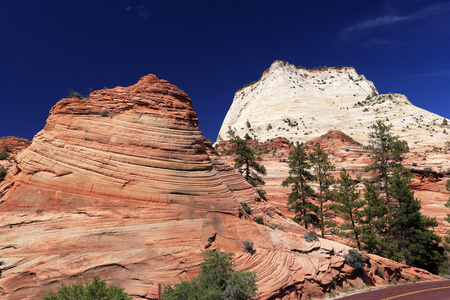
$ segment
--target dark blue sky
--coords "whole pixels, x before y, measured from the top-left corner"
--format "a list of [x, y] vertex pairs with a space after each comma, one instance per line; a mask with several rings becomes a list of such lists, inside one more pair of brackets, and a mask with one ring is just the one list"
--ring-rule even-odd
[[87, 95], [90, 89], [133, 85], [140, 77], [151, 73], [176, 85], [188, 93], [200, 120], [200, 127], [204, 135], [214, 140], [237, 89], [250, 82], [258, 79], [264, 70], [275, 60], [284, 60], [296, 65], [309, 67], [342, 65], [354, 67], [374, 83], [380, 93], [398, 92], [406, 95], [413, 104], [450, 119], [450, 1], [414, 0], [325, 0], [221, 1], [217, 0], [197, 1], [154, 1], [150, 0], [122, 1], [115, 0], [93, 1], [1, 0], [0, 5], [0, 99], [1, 103], [0, 136], [18, 136], [30, 139], [43, 128], [50, 109], [60, 99], [67, 96], [69, 88]]

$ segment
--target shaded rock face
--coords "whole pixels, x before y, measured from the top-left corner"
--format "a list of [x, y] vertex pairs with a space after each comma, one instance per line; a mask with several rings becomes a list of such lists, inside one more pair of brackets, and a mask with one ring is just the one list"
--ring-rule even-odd
[[[200, 263], [202, 250], [219, 248], [235, 254], [236, 269], [257, 272], [259, 299], [306, 299], [326, 293], [334, 288], [333, 280], [343, 286], [384, 281], [376, 277], [372, 265], [383, 264], [386, 280], [393, 272], [403, 279], [424, 278], [438, 278], [426, 272], [372, 256], [367, 256], [366, 275], [362, 280], [344, 260], [349, 247], [323, 239], [309, 243], [302, 236], [304, 230], [285, 217], [282, 212], [261, 201], [253, 188], [215, 153], [210, 144], [205, 143], [197, 125], [198, 121], [188, 96], [176, 87], [149, 74], [132, 86], [92, 92], [87, 99], [63, 99], [53, 107], [44, 129], [33, 138], [33, 143], [16, 157], [16, 162], [0, 186], [0, 259], [3, 263], [0, 272], [0, 293], [6, 299], [38, 299], [62, 284], [81, 283], [95, 275], [121, 286], [136, 299], [157, 299], [158, 283], [174, 283], [177, 278], [196, 274]], [[264, 215], [265, 222], [276, 223], [275, 229], [256, 224], [252, 219], [258, 215]], [[244, 253], [242, 243], [245, 239], [254, 243], [254, 254]], [[255, 214], [250, 216], [243, 211], [240, 203], [247, 203]]]

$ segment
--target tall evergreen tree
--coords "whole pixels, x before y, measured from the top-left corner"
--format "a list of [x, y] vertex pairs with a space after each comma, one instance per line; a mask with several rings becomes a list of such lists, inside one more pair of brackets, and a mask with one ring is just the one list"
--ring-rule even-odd
[[327, 206], [323, 205], [330, 200], [330, 193], [328, 193], [330, 186], [334, 183], [334, 179], [331, 175], [331, 172], [335, 170], [335, 168], [328, 158], [328, 155], [320, 145], [318, 142], [309, 156], [309, 160], [313, 169], [315, 174], [315, 178], [319, 185], [318, 190], [314, 195], [319, 205], [319, 226], [321, 230], [321, 235], [323, 239], [325, 232], [325, 220], [328, 215]]
[[392, 125], [378, 120], [372, 127], [373, 131], [369, 133], [370, 143], [368, 147], [367, 147], [371, 152], [370, 158], [372, 162], [366, 169], [366, 171], [370, 171], [373, 176], [373, 180], [377, 186], [378, 189], [384, 198], [387, 210], [389, 231], [390, 231], [391, 209], [391, 198], [389, 190], [389, 187], [391, 183], [392, 174], [399, 172], [403, 169], [402, 163], [404, 159], [404, 155], [409, 151], [409, 148], [406, 141], [400, 140], [398, 136], [394, 136], [391, 131]]
[[436, 273], [440, 265], [445, 259], [444, 250], [438, 243], [442, 240], [433, 232], [433, 227], [437, 226], [436, 220], [423, 216], [420, 212], [421, 206], [419, 200], [415, 199], [413, 193], [408, 186], [411, 176], [410, 172], [402, 166], [403, 157], [409, 150], [407, 143], [392, 135], [391, 130], [392, 126], [379, 121], [371, 127], [375, 130], [370, 133], [371, 143], [368, 147], [371, 152], [372, 163], [368, 166], [367, 170], [372, 172], [374, 184], [366, 182], [366, 192], [365, 197], [367, 205], [363, 212], [365, 216], [364, 232], [362, 238], [366, 250], [397, 261], [401, 261], [411, 265], [423, 268]]
[[314, 192], [308, 182], [312, 181], [314, 177], [309, 170], [311, 166], [308, 161], [308, 155], [306, 151], [306, 148], [303, 143], [299, 144], [297, 141], [295, 148], [291, 152], [289, 156], [289, 176], [281, 184], [286, 187], [290, 185], [292, 191], [289, 196], [288, 201], [288, 208], [296, 214], [294, 220], [299, 223], [304, 225], [307, 230], [309, 225], [317, 225], [319, 220], [317, 214], [318, 209], [316, 205], [311, 202], [310, 198]]
[[364, 183], [364, 197], [365, 205], [362, 211], [362, 230], [361, 241], [363, 244], [362, 248], [368, 252], [377, 254], [383, 256], [386, 249], [390, 243], [386, 233], [387, 233], [387, 211], [385, 201], [380, 195], [375, 185], [367, 180]]
[[346, 237], [354, 237], [357, 244], [358, 250], [361, 250], [361, 244], [360, 240], [362, 220], [361, 210], [366, 202], [362, 198], [360, 200], [361, 194], [357, 189], [356, 184], [350, 177], [344, 168], [342, 168], [339, 179], [337, 182], [338, 186], [334, 194], [334, 203], [330, 206], [338, 216], [343, 219], [344, 223], [338, 226], [341, 234]]
[[[441, 273], [448, 275], [450, 272], [450, 263], [449, 259], [450, 247], [450, 231], [446, 231], [446, 236], [445, 236], [443, 245], [446, 251], [447, 260], [441, 267]], [[446, 182], [446, 190], [450, 192], [450, 180], [449, 178]], [[446, 208], [450, 208], [450, 196], [448, 200], [445, 204]], [[450, 214], [447, 214], [446, 218], [445, 216], [445, 221], [446, 221], [450, 223]]]
[[442, 239], [433, 232], [432, 228], [439, 226], [436, 219], [425, 216], [420, 212], [421, 206], [419, 200], [415, 198], [413, 193], [408, 186], [411, 180], [411, 176], [409, 172], [404, 171], [395, 173], [392, 178], [392, 183], [388, 189], [395, 205], [392, 206], [392, 227], [394, 242], [396, 248], [391, 258], [399, 261], [403, 261], [407, 264], [417, 267], [426, 269], [431, 272], [438, 273], [440, 264], [445, 260], [444, 248], [439, 245]]
[[227, 151], [227, 154], [234, 154], [235, 167], [238, 171], [250, 184], [256, 188], [259, 194], [263, 199], [267, 201], [265, 195], [265, 191], [259, 186], [265, 185], [265, 181], [263, 179], [261, 175], [266, 175], [267, 173], [266, 169], [263, 165], [257, 162], [262, 160], [261, 157], [255, 155], [255, 152], [247, 145], [247, 141], [233, 134], [230, 140], [231, 145], [231, 149]]

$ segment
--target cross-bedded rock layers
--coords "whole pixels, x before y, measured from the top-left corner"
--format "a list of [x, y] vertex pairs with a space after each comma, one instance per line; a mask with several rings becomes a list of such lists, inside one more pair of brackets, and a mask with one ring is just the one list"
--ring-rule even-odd
[[[322, 295], [337, 286], [381, 283], [392, 278], [438, 278], [422, 270], [409, 267], [367, 254], [366, 272], [362, 278], [343, 259], [349, 247], [325, 239], [309, 242], [302, 237], [303, 229], [272, 208], [279, 223], [285, 224], [286, 231], [257, 224], [243, 211], [239, 202], [246, 202], [255, 212], [263, 215], [269, 204], [261, 202], [254, 190], [241, 176], [221, 160], [204, 140], [198, 127], [198, 120], [187, 95], [176, 87], [150, 74], [133, 86], [102, 90], [91, 93], [86, 99], [62, 99], [52, 109], [45, 128], [35, 136], [31, 146], [16, 156], [16, 162], [0, 186], [0, 258], [1, 262], [0, 293], [2, 299], [38, 299], [62, 284], [82, 283], [96, 275], [110, 283], [118, 284], [136, 299], [157, 299], [158, 283], [173, 283], [180, 277], [195, 275], [202, 260], [201, 250], [218, 248], [235, 253], [236, 269], [253, 271], [257, 273], [259, 299], [304, 299]], [[254, 254], [244, 253], [242, 243], [245, 239], [254, 243]], [[374, 273], [384, 272], [384, 280]]]

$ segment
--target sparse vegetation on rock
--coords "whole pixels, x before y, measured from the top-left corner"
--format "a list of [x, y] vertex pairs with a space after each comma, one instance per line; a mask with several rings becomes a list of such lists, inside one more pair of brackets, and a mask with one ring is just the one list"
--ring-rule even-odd
[[309, 242], [319, 241], [319, 239], [315, 231], [309, 231], [305, 233], [303, 237]]
[[0, 154], [0, 160], [6, 160], [9, 156], [9, 155], [6, 151], [2, 151]]
[[73, 98], [84, 99], [84, 97], [79, 93], [71, 89], [69, 91], [69, 98]]

